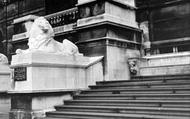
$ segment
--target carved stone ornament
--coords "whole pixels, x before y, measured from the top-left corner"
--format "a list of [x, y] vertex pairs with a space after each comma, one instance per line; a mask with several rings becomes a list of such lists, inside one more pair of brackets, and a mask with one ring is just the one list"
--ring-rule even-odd
[[137, 63], [137, 61], [135, 60], [130, 60], [128, 61], [130, 73], [133, 75], [136, 75], [138, 70]]
[[8, 64], [8, 60], [6, 56], [5, 55], [0, 53], [0, 64]]
[[29, 49], [25, 50], [17, 49], [16, 53], [19, 54], [31, 52], [36, 51], [40, 51], [48, 53], [57, 53], [67, 55], [75, 55], [79, 54], [78, 49], [78, 47], [70, 41], [66, 39], [61, 43], [56, 41], [53, 37], [54, 37], [54, 32], [52, 27], [48, 21], [43, 17], [38, 17], [40, 18], [35, 19], [34, 23], [32, 25], [30, 30], [28, 34], [29, 36], [28, 43]]

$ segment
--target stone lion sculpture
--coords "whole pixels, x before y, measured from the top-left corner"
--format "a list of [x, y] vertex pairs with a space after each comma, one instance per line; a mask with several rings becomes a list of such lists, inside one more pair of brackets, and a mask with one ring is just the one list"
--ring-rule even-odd
[[8, 60], [6, 56], [5, 55], [0, 53], [0, 64], [8, 64]]
[[54, 32], [52, 27], [48, 21], [43, 17], [38, 17], [40, 18], [35, 19], [34, 23], [32, 25], [30, 30], [28, 34], [29, 36], [28, 43], [29, 49], [25, 50], [17, 49], [16, 54], [17, 52], [17, 54], [30, 52], [35, 51], [41, 51], [49, 53], [58, 53], [68, 55], [75, 55], [79, 54], [78, 47], [70, 41], [66, 39], [61, 43], [54, 40]]

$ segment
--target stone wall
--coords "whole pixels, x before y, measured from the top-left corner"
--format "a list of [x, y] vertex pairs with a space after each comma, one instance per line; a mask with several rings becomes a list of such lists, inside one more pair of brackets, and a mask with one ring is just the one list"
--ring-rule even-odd
[[188, 52], [184, 52], [182, 53], [170, 54], [166, 54], [151, 56], [143, 57], [140, 62], [140, 75], [164, 75], [181, 74], [189, 74], [190, 72], [190, 53]]

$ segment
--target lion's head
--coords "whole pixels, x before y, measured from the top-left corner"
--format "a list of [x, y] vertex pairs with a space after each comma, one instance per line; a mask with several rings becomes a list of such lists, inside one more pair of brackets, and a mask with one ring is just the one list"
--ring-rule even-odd
[[29, 49], [34, 49], [38, 48], [41, 43], [47, 41], [52, 38], [54, 37], [54, 32], [52, 27], [48, 21], [43, 17], [37, 17], [39, 18], [35, 19], [34, 23], [33, 23], [29, 32], [29, 39], [28, 41]]
[[53, 37], [54, 36], [54, 32], [52, 27], [48, 21], [43, 17], [39, 17], [36, 19], [35, 20], [29, 32], [29, 38], [33, 38], [38, 36], [39, 35], [46, 35], [50, 37]]

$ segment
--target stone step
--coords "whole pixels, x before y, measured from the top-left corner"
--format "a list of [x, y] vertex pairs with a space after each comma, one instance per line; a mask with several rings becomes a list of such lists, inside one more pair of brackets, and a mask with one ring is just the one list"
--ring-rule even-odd
[[120, 80], [118, 81], [102, 81], [96, 82], [96, 85], [112, 85], [116, 84], [114, 85], [125, 84], [135, 84], [133, 85], [137, 84], [135, 85], [139, 84], [143, 84], [150, 83], [148, 84], [155, 83], [161, 83], [165, 81], [163, 80], [140, 80], [142, 81], [138, 80]]
[[98, 86], [119, 86], [123, 85], [126, 86], [124, 85], [131, 86], [146, 85], [172, 85], [176, 84], [174, 85], [181, 84], [186, 84], [184, 83], [190, 84], [190, 79], [186, 80], [188, 81], [182, 81], [184, 80], [180, 81], [179, 80], [175, 82], [174, 80], [173, 83], [170, 79], [170, 81], [163, 81], [165, 80], [161, 81], [154, 81], [149, 83], [145, 82], [126, 82], [128, 83], [123, 82], [118, 84], [115, 83], [111, 84], [113, 83], [108, 83], [101, 85], [95, 85]]
[[55, 106], [56, 111], [52, 112], [46, 112], [47, 117], [42, 119], [190, 119], [190, 74], [185, 75], [155, 76], [137, 76], [133, 77], [133, 80], [127, 81], [121, 80], [123, 81], [103, 81], [97, 82], [97, 85], [91, 85], [89, 90], [82, 91], [73, 96], [73, 100], [68, 100], [64, 101], [64, 105]]
[[176, 82], [174, 83], [183, 82], [190, 82], [190, 77], [186, 78], [181, 78], [167, 79], [162, 78], [153, 80], [151, 79], [142, 79], [144, 80], [139, 79], [127, 80], [122, 80], [116, 81], [118, 80], [112, 81], [99, 81], [95, 83], [98, 85], [109, 85], [113, 84], [111, 85], [127, 84], [132, 84], [136, 85], [140, 84], [144, 84], [149, 83], [147, 84], [158, 83], [163, 83]]
[[[71, 116], [57, 117], [57, 118], [56, 117], [44, 117], [44, 118], [37, 118], [37, 119], [98, 119], [96, 117], [71, 117]], [[101, 119], [100, 117], [99, 119]], [[35, 118], [36, 119], [36, 118]]]
[[0, 112], [0, 119], [9, 119], [9, 114], [4, 112]]
[[166, 88], [140, 88], [134, 89], [136, 88], [131, 89], [133, 88], [129, 88], [123, 87], [125, 88], [113, 89], [114, 88], [108, 89], [96, 89], [90, 90], [92, 89], [83, 91], [82, 90], [81, 94], [95, 94], [93, 93], [98, 94], [96, 93], [111, 94], [109, 93], [114, 94], [123, 94], [127, 93], [128, 94], [133, 93], [131, 94], [138, 93], [186, 93], [190, 94], [190, 87], [174, 88], [168, 88], [170, 87]]
[[[48, 117], [37, 117], [34, 119], [60, 119], [60, 118]], [[67, 118], [63, 118], [61, 119], [65, 119]], [[71, 119], [71, 118], [70, 117], [70, 119]]]
[[152, 94], [146, 93], [148, 94], [144, 94], [138, 93], [140, 94], [102, 94], [104, 95], [100, 94], [83, 94], [76, 96], [72, 97], [75, 99], [86, 100], [96, 99], [109, 100], [130, 100], [135, 99], [139, 100], [144, 99], [155, 99], [153, 100], [157, 99], [164, 100], [166, 99], [171, 100], [190, 100], [190, 94]]
[[171, 75], [167, 74], [169, 75], [153, 75], [149, 76], [151, 75], [143, 76], [132, 76], [132, 79], [139, 80], [139, 79], [144, 80], [151, 80], [166, 79], [177, 79], [186, 78], [190, 78], [190, 74], [169, 74]]
[[144, 84], [126, 84], [112, 85], [114, 84], [108, 85], [94, 85], [88, 86], [92, 89], [97, 89], [104, 88], [102, 89], [109, 88], [117, 88], [126, 87], [135, 88], [139, 88], [143, 87], [145, 88], [160, 87], [167, 87], [165, 88], [171, 87], [169, 88], [174, 87], [190, 87], [190, 82], [180, 82], [178, 83], [172, 82], [168, 83], [154, 83], [148, 84], [150, 83]]
[[51, 112], [47, 113], [47, 116], [51, 117], [62, 118], [69, 118], [86, 119], [96, 119], [94, 118], [99, 119], [189, 119], [189, 117], [177, 116], [169, 116], [157, 115], [135, 114], [128, 114], [112, 113], [104, 113], [88, 112], [76, 112], [72, 111], [70, 112], [66, 111], [68, 112], [60, 111], [54, 111], [56, 112]]
[[[34, 119], [60, 119], [60, 118], [52, 117], [38, 117], [36, 118]], [[61, 118], [62, 119], [75, 119], [71, 117], [70, 118], [68, 117], [63, 118], [65, 117], [61, 117]]]
[[89, 105], [94, 106], [92, 105], [103, 106], [127, 106], [144, 107], [171, 107], [186, 108], [190, 108], [190, 100], [68, 100], [63, 102], [65, 103], [63, 104], [68, 105]]
[[112, 106], [91, 106], [75, 105], [63, 105], [61, 106], [57, 106], [55, 107], [57, 111], [71, 111], [88, 112], [92, 112], [109, 113], [117, 113], [134, 114], [147, 114], [160, 115], [181, 116], [187, 116], [189, 117], [190, 115], [189, 110], [190, 112], [190, 108], [170, 108], [154, 107], [128, 107]]

